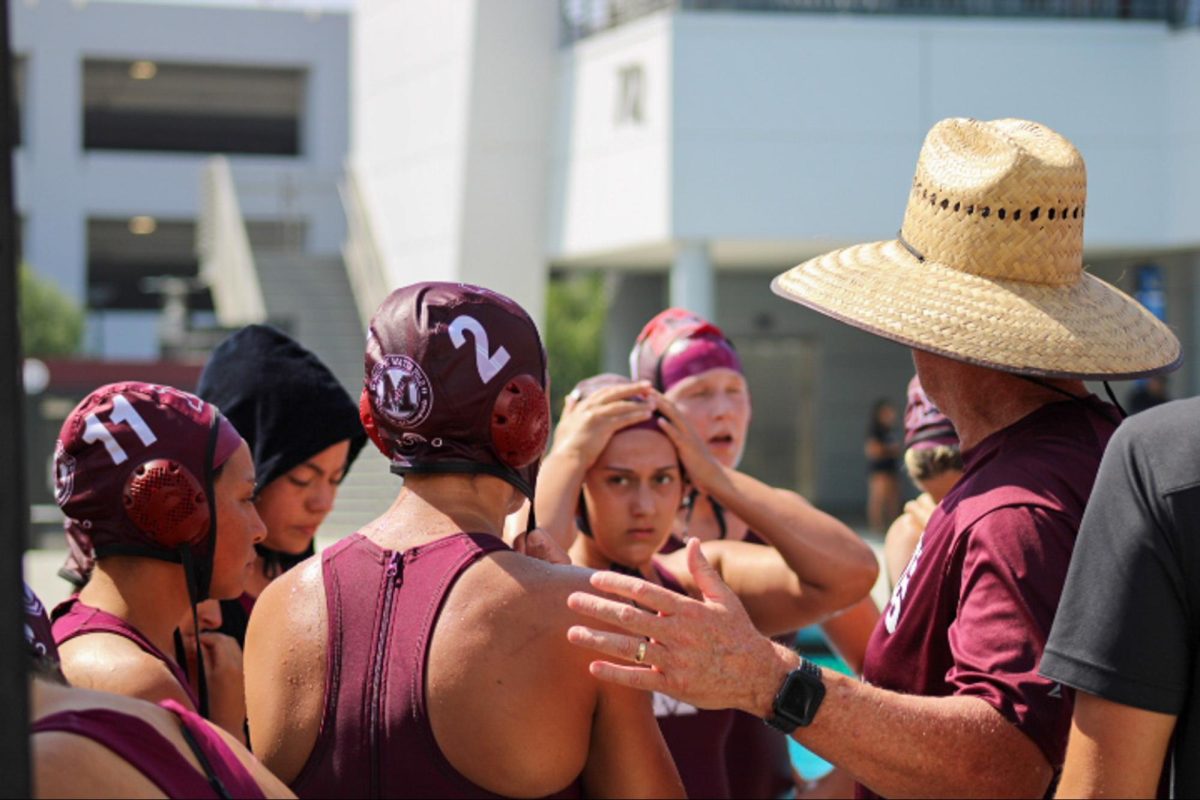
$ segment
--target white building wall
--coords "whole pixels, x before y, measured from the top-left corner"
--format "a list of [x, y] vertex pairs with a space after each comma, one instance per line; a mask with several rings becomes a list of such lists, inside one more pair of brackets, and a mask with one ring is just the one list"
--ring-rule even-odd
[[[91, 57], [297, 68], [308, 70], [307, 99], [301, 139], [301, 155], [296, 157], [230, 156], [247, 218], [303, 217], [308, 225], [307, 249], [314, 254], [337, 254], [344, 238], [345, 224], [336, 189], [348, 145], [349, 17], [343, 13], [310, 14], [294, 11], [126, 2], [53, 0], [9, 0], [13, 52], [27, 59], [22, 145], [17, 154], [17, 201], [24, 222], [24, 256], [29, 263], [72, 296], [83, 301], [86, 288], [87, 218], [144, 214], [162, 218], [194, 219], [198, 214], [204, 154], [83, 151], [82, 66]], [[105, 343], [101, 354], [112, 356], [148, 356], [156, 352], [153, 314], [114, 315], [119, 333], [88, 337]], [[91, 320], [92, 334], [107, 324]]]
[[[672, 238], [672, 121], [674, 82], [671, 15], [657, 13], [562, 49], [559, 61], [555, 116], [550, 154], [552, 159], [548, 214], [547, 248], [552, 258], [601, 254], [617, 249], [659, 244]], [[622, 70], [641, 69], [640, 122], [618, 116], [622, 98]]]
[[391, 287], [422, 280], [457, 280], [480, 283], [514, 297], [538, 320], [544, 304], [545, 266], [546, 155], [558, 31], [556, 14], [543, 0], [448, 0], [438, 3], [364, 0], [357, 8], [354, 24], [354, 110], [352, 165], [366, 202]]
[[544, 249], [549, 134], [558, 46], [558, 21], [555, 15], [545, 13], [544, 0], [484, 0], [477, 4], [460, 236], [460, 274], [466, 281], [486, 285], [515, 299], [537, 320], [543, 319], [547, 267]]
[[461, 0], [431, 3], [414, 0], [360, 0], [353, 17], [353, 110], [351, 162], [369, 212], [391, 287], [419, 280], [453, 280], [459, 252], [458, 236], [468, 120], [468, 105], [475, 4]]
[[[1200, 101], [1192, 88], [1200, 61], [1200, 35], [1148, 22], [913, 18], [891, 16], [706, 12], [664, 12], [581, 41], [563, 53], [559, 105], [548, 251], [558, 262], [593, 264], [595, 253], [643, 253], [656, 241], [659, 266], [666, 266], [673, 241], [712, 241], [717, 267], [789, 255], [798, 259], [837, 244], [892, 236], [899, 225], [922, 137], [933, 123], [946, 116], [1029, 117], [1054, 127], [1078, 144], [1090, 168], [1087, 245], [1094, 251], [1189, 246], [1200, 240], [1194, 221], [1200, 213], [1199, 159]], [[644, 129], [637, 146], [620, 147], [610, 120], [616, 71], [631, 61], [646, 64], [650, 94], [664, 87], [661, 126]], [[646, 160], [660, 162], [665, 151], [668, 167], [647, 168]]]

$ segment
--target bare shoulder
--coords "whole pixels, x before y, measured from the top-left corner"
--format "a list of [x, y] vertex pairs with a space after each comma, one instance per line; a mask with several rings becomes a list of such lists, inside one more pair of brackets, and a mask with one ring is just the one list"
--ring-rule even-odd
[[553, 564], [515, 552], [499, 552], [490, 557], [492, 568], [510, 577], [512, 581], [504, 581], [499, 588], [502, 593], [518, 597], [526, 597], [536, 602], [559, 599], [563, 601], [562, 609], [566, 612], [565, 599], [570, 593], [576, 591], [586, 591], [590, 589], [589, 577], [594, 570], [576, 566]]
[[321, 557], [312, 557], [275, 579], [265, 588], [256, 601], [247, 630], [247, 645], [252, 636], [259, 639], [279, 638], [294, 642], [298, 634], [304, 641], [319, 633], [318, 641], [322, 641], [325, 624], [325, 593]]
[[245, 641], [245, 677], [247, 716], [253, 749], [268, 769], [284, 781], [290, 781], [299, 773], [316, 741], [324, 705], [328, 621], [326, 617], [322, 562], [316, 555], [274, 580], [260, 595], [251, 614]]
[[63, 673], [72, 686], [106, 692], [156, 703], [168, 699], [175, 700], [191, 710], [192, 704], [187, 691], [165, 663], [123, 637], [106, 633], [93, 633], [74, 638], [59, 648]]

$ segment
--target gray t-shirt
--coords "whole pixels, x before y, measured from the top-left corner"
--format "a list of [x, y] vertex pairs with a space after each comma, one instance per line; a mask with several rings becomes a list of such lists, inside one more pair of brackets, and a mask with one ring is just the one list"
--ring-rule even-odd
[[1106, 450], [1078, 536], [1068, 576], [1040, 669], [1042, 675], [1079, 690], [1127, 706], [1179, 716], [1162, 783], [1173, 797], [1200, 797], [1200, 660], [1196, 657], [1200, 635], [1200, 397], [1158, 406], [1128, 419], [1117, 431]]

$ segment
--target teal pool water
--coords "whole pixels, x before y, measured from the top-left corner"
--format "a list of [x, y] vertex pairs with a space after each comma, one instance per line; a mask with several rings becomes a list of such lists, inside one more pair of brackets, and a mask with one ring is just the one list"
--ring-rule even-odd
[[[833, 770], [834, 766], [802, 746], [793, 739], [788, 738], [789, 751], [794, 768], [807, 780], [818, 780]], [[827, 652], [807, 652], [807, 648], [802, 647], [805, 657], [823, 667], [849, 675], [854, 675], [846, 664], [837, 656]], [[806, 629], [797, 638], [800, 645], [807, 644], [811, 636], [810, 629]]]

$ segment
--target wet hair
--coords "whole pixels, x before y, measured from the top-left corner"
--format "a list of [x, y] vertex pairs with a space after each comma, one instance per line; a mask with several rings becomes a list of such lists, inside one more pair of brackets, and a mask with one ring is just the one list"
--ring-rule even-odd
[[963, 465], [960, 448], [952, 445], [939, 445], [932, 448], [909, 448], [904, 455], [905, 466], [909, 475], [913, 481], [923, 481], [932, 479], [952, 470], [963, 471]]

